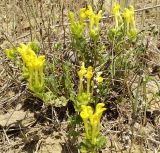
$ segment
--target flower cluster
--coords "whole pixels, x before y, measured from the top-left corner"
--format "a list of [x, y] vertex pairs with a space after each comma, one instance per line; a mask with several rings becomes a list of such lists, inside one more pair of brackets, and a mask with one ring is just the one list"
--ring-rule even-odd
[[120, 12], [120, 5], [115, 3], [114, 2], [113, 8], [113, 12], [115, 19], [115, 28], [116, 30], [119, 26], [119, 24], [120, 26], [122, 22], [122, 18]]
[[19, 48], [17, 48], [17, 50], [21, 57], [23, 61], [23, 71], [24, 75], [28, 78], [29, 84], [29, 89], [35, 92], [41, 92], [43, 90], [44, 84], [44, 76], [43, 69], [45, 62], [45, 56], [40, 56], [38, 57], [32, 49], [30, 45], [21, 44]]
[[[88, 104], [91, 100], [91, 99], [93, 92], [93, 85], [92, 87], [93, 82], [91, 81], [93, 77], [93, 68], [94, 67], [90, 66], [86, 69], [85, 67], [85, 63], [83, 62], [81, 66], [79, 71], [78, 72], [79, 79], [78, 94], [77, 98], [78, 100], [78, 107], [77, 105], [78, 109], [82, 104], [84, 105], [88, 105]], [[102, 83], [103, 81], [103, 77], [101, 77], [102, 73], [103, 72], [98, 72], [95, 78], [95, 79], [97, 82], [98, 83]], [[87, 85], [86, 90], [87, 88], [86, 92], [84, 89], [83, 82], [84, 77], [87, 81]]]
[[99, 22], [102, 17], [102, 10], [99, 11], [98, 14], [95, 14], [93, 11], [92, 7], [89, 4], [88, 9], [84, 8], [81, 9], [79, 15], [79, 19], [80, 19], [79, 21], [75, 21], [75, 16], [73, 12], [71, 12], [69, 13], [71, 25], [71, 31], [74, 37], [77, 38], [82, 38], [83, 36], [84, 28], [86, 24], [84, 21], [85, 19], [89, 19], [90, 23], [89, 28], [89, 34], [91, 38], [91, 39], [96, 40], [98, 39], [99, 35], [100, 27]]
[[122, 15], [124, 17], [127, 27], [127, 34], [132, 37], [134, 37], [136, 34], [135, 17], [134, 19], [134, 7], [132, 6], [130, 6], [128, 10], [126, 7]]
[[86, 10], [86, 15], [88, 19], [89, 17], [90, 23], [89, 29], [90, 31], [89, 33], [91, 38], [92, 39], [95, 41], [98, 40], [99, 36], [100, 26], [99, 20], [100, 21], [102, 17], [102, 10], [99, 11], [98, 14], [95, 14], [93, 11], [92, 7], [89, 5], [88, 8], [88, 10]]
[[[124, 25], [124, 27], [126, 30], [128, 37], [132, 38], [132, 37], [134, 38], [136, 36], [137, 32], [135, 24], [134, 11], [134, 7], [132, 6], [130, 6], [128, 10], [128, 8], [125, 8], [121, 16], [120, 9], [120, 5], [115, 3], [114, 2], [113, 11], [113, 12], [115, 20], [115, 26], [114, 30], [117, 31], [123, 26], [123, 24], [127, 26], [125, 27]], [[123, 20], [122, 18], [123, 16]]]
[[72, 34], [75, 39], [79, 39], [84, 37], [83, 36], [84, 28], [86, 24], [85, 25], [84, 20], [86, 17], [84, 12], [85, 10], [83, 7], [80, 11], [80, 21], [75, 21], [75, 16], [74, 12], [70, 12], [69, 14], [70, 20], [71, 26], [70, 24]]
[[81, 107], [82, 111], [80, 113], [81, 118], [83, 119], [85, 130], [85, 139], [90, 142], [91, 145], [96, 145], [100, 139], [100, 121], [102, 114], [106, 109], [107, 108], [104, 108], [105, 103], [98, 103], [96, 106], [95, 112], [93, 112], [93, 110], [91, 106], [87, 106], [83, 105]]

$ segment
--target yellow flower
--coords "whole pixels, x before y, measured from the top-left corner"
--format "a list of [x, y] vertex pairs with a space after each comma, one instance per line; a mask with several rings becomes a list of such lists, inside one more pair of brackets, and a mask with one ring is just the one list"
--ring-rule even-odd
[[31, 48], [30, 45], [27, 45], [21, 44], [21, 47], [17, 48], [18, 51], [21, 56], [23, 61], [27, 67], [38, 69], [38, 68], [43, 66], [45, 62], [45, 56], [39, 56], [39, 58]]
[[89, 30], [90, 32], [89, 33], [91, 38], [95, 41], [99, 38], [99, 33], [100, 29], [99, 22], [102, 17], [102, 10], [99, 11], [98, 14], [95, 14], [93, 11], [92, 7], [90, 5], [88, 6], [88, 10], [86, 10], [85, 14], [87, 15], [85, 16], [89, 18], [90, 25], [89, 26]]
[[100, 10], [97, 15], [96, 14], [94, 18], [95, 22], [95, 25], [98, 26], [99, 26], [99, 21], [101, 20], [102, 16], [102, 10]]
[[125, 18], [126, 22], [133, 23], [134, 21], [134, 7], [131, 5], [129, 9], [125, 8], [124, 12], [123, 12], [122, 16]]
[[89, 124], [88, 126], [89, 122], [88, 124], [88, 119], [92, 117], [93, 115], [93, 111], [91, 107], [92, 106], [81, 105], [81, 108], [82, 110], [80, 114], [80, 115], [83, 120], [86, 134], [85, 132], [85, 134], [87, 139], [90, 137], [89, 132]]
[[71, 10], [69, 13], [69, 15], [71, 24], [75, 23], [74, 22], [74, 14]]
[[80, 17], [80, 21], [83, 22], [84, 22], [84, 20], [86, 17], [86, 12], [85, 14], [86, 8], [81, 8], [80, 11], [79, 15]]
[[24, 65], [25, 69], [24, 74], [26, 70], [27, 69], [29, 77], [28, 78], [30, 91], [31, 90], [35, 92], [41, 92], [43, 90], [44, 84], [44, 78], [43, 67], [45, 63], [45, 56], [39, 56], [39, 58], [33, 50], [32, 51], [31, 45], [28, 44], [28, 45], [21, 44], [19, 48], [17, 48], [18, 53], [21, 55]]
[[88, 79], [91, 79], [93, 76], [93, 70], [92, 72], [93, 69], [90, 65], [87, 70], [87, 73], [85, 77]]
[[103, 103], [98, 103], [96, 106], [96, 112], [94, 112], [98, 115], [99, 119], [99, 121], [101, 117], [103, 112], [107, 109], [103, 107], [106, 105]]
[[102, 76], [101, 78], [102, 72], [97, 72], [96, 80], [98, 83], [102, 83], [104, 78]]
[[22, 47], [17, 48], [18, 53], [21, 55], [23, 61], [26, 65], [30, 63], [29, 62], [36, 58], [37, 56], [34, 51], [33, 51], [29, 45], [26, 45], [22, 43], [20, 46]]
[[35, 52], [31, 49], [30, 45], [26, 45], [22, 43], [21, 43], [19, 48], [17, 48], [18, 52], [23, 55], [23, 54], [27, 54], [25, 55], [36, 57], [36, 56]]
[[115, 19], [115, 27], [118, 28], [119, 24], [119, 22], [123, 21], [122, 20], [122, 18], [120, 14], [120, 5], [116, 3], [115, 2], [113, 8], [113, 12]]
[[80, 115], [82, 118], [84, 122], [85, 130], [86, 139], [90, 140], [92, 144], [95, 144], [96, 142], [97, 137], [100, 133], [99, 134], [100, 130], [100, 122], [101, 116], [104, 110], [106, 110], [106, 108], [103, 108], [105, 104], [101, 103], [100, 103], [96, 105], [96, 110], [94, 114], [93, 113], [92, 107], [91, 106], [81, 105], [81, 107], [82, 111], [81, 111]]
[[135, 18], [134, 17], [134, 8], [131, 4], [129, 8], [130, 11], [131, 17]]
[[137, 34], [135, 25], [134, 12], [134, 7], [132, 6], [131, 5], [129, 9], [126, 9], [125, 7], [125, 9], [122, 15], [123, 15], [124, 18], [126, 22], [127, 26], [127, 32], [128, 36], [132, 36], [130, 37], [134, 36], [132, 37], [136, 36], [136, 32]]
[[92, 116], [93, 112], [93, 111], [91, 106], [81, 105], [81, 107], [82, 111], [83, 111], [87, 112], [89, 116]]
[[135, 30], [136, 32], [136, 30], [135, 27], [136, 29], [135, 24], [135, 20], [134, 15], [135, 17], [134, 11], [134, 7], [131, 5], [129, 9], [130, 11], [130, 16], [131, 28]]
[[88, 5], [88, 10], [85, 12], [88, 17], [89, 18], [94, 15], [93, 9], [92, 9], [91, 5]]
[[78, 75], [80, 79], [82, 79], [86, 72], [86, 70], [84, 62], [83, 62], [81, 67], [80, 68], [79, 72], [78, 70]]
[[99, 116], [97, 114], [93, 114], [91, 118], [90, 117], [90, 122], [92, 127], [96, 127], [98, 125], [99, 121]]
[[91, 106], [87, 106], [87, 111], [90, 118], [93, 114], [93, 111]]
[[33, 69], [38, 69], [42, 67], [43, 67], [43, 66], [45, 62], [45, 56], [41, 56], [37, 57], [33, 59], [32, 58], [28, 64], [29, 67]]
[[107, 109], [103, 107], [106, 105], [103, 103], [98, 103], [96, 106], [96, 110], [94, 114], [93, 115], [93, 111], [91, 107], [89, 106], [82, 105], [81, 108], [82, 108], [82, 112], [84, 112], [85, 116], [86, 118], [87, 116], [87, 120], [89, 117], [92, 126], [97, 126], [99, 124], [101, 116], [102, 116], [102, 113]]
[[122, 14], [122, 15], [125, 19], [127, 23], [131, 21], [131, 13], [129, 9], [125, 8], [123, 13]]
[[89, 118], [93, 115], [93, 111], [91, 107], [91, 106], [82, 105], [81, 107], [82, 111], [81, 110], [80, 116], [81, 116], [83, 120], [87, 120]]
[[87, 113], [83, 111], [80, 113], [80, 115], [83, 120], [87, 120], [89, 117], [88, 113]]
[[91, 79], [93, 76], [92, 68], [93, 69], [90, 65], [87, 70], [87, 73], [85, 77], [87, 78], [87, 94], [90, 94], [90, 89]]
[[106, 105], [103, 103], [98, 103], [96, 106], [96, 111], [98, 111]]
[[119, 13], [120, 9], [120, 5], [116, 3], [114, 3], [113, 8], [113, 14], [116, 16], [120, 16], [120, 11]]

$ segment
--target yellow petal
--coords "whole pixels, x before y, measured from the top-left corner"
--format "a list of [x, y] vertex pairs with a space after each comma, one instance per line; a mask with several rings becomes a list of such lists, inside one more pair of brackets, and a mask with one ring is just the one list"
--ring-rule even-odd
[[98, 103], [96, 106], [96, 110], [98, 110], [105, 106], [105, 104], [103, 103]]
[[78, 74], [79, 78], [83, 78], [83, 76], [84, 76], [86, 72], [86, 69], [83, 61], [81, 68], [80, 66], [80, 71], [79, 69]]
[[120, 5], [116, 3], [114, 3], [113, 8], [113, 13], [115, 16], [119, 16], [120, 14], [119, 10], [120, 12]]
[[102, 76], [101, 78], [102, 72], [97, 72], [97, 75], [96, 80], [98, 83], [102, 83], [104, 78]]
[[91, 106], [81, 105], [81, 108], [83, 113], [82, 114], [84, 113], [86, 116], [91, 117], [93, 115], [93, 111]]
[[88, 106], [87, 107], [87, 112], [90, 118], [93, 114], [93, 110], [92, 107]]
[[89, 18], [94, 15], [93, 10], [91, 6], [92, 5], [88, 5], [88, 11], [87, 9], [86, 14]]
[[83, 120], [87, 120], [89, 117], [89, 116], [86, 112], [82, 111], [80, 114], [80, 115]]
[[130, 22], [131, 16], [131, 14], [129, 13], [131, 13], [129, 9], [125, 8], [124, 12], [122, 14], [123, 17], [125, 18], [126, 22]]
[[105, 108], [103, 108], [105, 104], [104, 103], [100, 103], [96, 105], [96, 110], [95, 115], [96, 113], [99, 118], [99, 121], [101, 117], [103, 112], [107, 109]]
[[90, 118], [90, 122], [92, 126], [92, 127], [96, 127], [99, 123], [99, 119], [100, 120], [98, 115], [96, 114], [92, 114], [94, 115]]
[[85, 77], [88, 79], [91, 79], [93, 76], [93, 70], [92, 72], [93, 69], [90, 65], [87, 70], [87, 73]]
[[86, 8], [82, 8], [81, 10], [80, 8], [80, 21], [83, 22], [83, 21], [86, 17], [86, 12], [85, 14]]

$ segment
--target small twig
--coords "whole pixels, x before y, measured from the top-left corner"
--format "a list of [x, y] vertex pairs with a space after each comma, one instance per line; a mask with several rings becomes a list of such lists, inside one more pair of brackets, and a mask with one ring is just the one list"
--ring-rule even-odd
[[39, 140], [36, 146], [36, 149], [34, 153], [38, 153], [38, 151], [42, 142], [42, 140]]
[[10, 145], [9, 137], [8, 139], [8, 137], [4, 128], [3, 127], [3, 131], [5, 135], [6, 139]]

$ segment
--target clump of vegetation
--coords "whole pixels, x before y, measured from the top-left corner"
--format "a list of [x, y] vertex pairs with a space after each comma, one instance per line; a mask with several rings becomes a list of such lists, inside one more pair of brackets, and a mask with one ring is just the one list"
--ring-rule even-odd
[[[92, 65], [99, 61], [98, 58], [100, 59], [101, 55], [100, 56], [100, 52], [96, 51], [98, 50], [98, 47], [96, 47], [99, 39], [101, 27], [100, 29], [100, 21], [102, 17], [102, 13], [101, 9], [96, 15], [93, 11], [92, 7], [89, 4], [88, 9], [84, 8], [81, 9], [79, 13], [79, 21], [75, 21], [74, 18], [75, 16], [73, 12], [70, 12], [70, 18], [71, 26], [70, 26], [72, 37], [72, 44], [78, 60], [81, 61], [85, 62], [88, 66], [88, 64], [92, 64]], [[87, 38], [85, 36], [85, 30], [87, 33], [92, 43], [91, 47], [90, 45], [91, 44], [87, 42]], [[89, 25], [88, 26], [86, 22], [84, 21], [88, 19], [89, 21]]]
[[[108, 103], [121, 103], [124, 99], [131, 102], [132, 112], [132, 124], [133, 126], [139, 114], [138, 107], [139, 106], [138, 99], [141, 86], [143, 89], [143, 95], [147, 92], [145, 90], [148, 79], [147, 69], [144, 63], [141, 59], [145, 54], [145, 48], [142, 35], [136, 27], [135, 20], [134, 7], [125, 8], [123, 12], [120, 11], [120, 4], [114, 3], [113, 9], [114, 21], [114, 25], [104, 30], [102, 35], [102, 28], [100, 23], [102, 18], [103, 10], [99, 10], [96, 14], [90, 4], [85, 8], [81, 8], [78, 15], [78, 20], [75, 12], [69, 12], [70, 26], [69, 25], [70, 35], [70, 41], [68, 45], [74, 60], [67, 58], [62, 59], [50, 58], [45, 55], [41, 55], [40, 46], [34, 43], [34, 42], [26, 44], [21, 43], [20, 46], [4, 50], [9, 60], [13, 60], [16, 65], [20, 68], [22, 75], [27, 82], [28, 89], [32, 92], [34, 96], [42, 100], [45, 106], [49, 106], [58, 108], [67, 107], [70, 102], [74, 109], [72, 120], [70, 125], [72, 130], [76, 130], [77, 125], [84, 125], [84, 137], [79, 134], [72, 137], [76, 137], [75, 146], [83, 153], [98, 153], [105, 145], [106, 139], [101, 132], [101, 122], [102, 114], [106, 112]], [[131, 93], [131, 85], [128, 83], [138, 76], [139, 76], [135, 94]], [[62, 54], [61, 49], [61, 43], [52, 47], [60, 54]], [[146, 68], [145, 71], [141, 71], [142, 66]], [[146, 104], [141, 109], [146, 110]], [[78, 140], [79, 136], [83, 141]], [[146, 100], [145, 95], [142, 99]], [[74, 118], [78, 117], [78, 121]]]
[[23, 77], [24, 75], [26, 79], [27, 78], [29, 85], [29, 89], [35, 93], [39, 94], [38, 93], [42, 92], [42, 91], [44, 87], [44, 75], [43, 71], [45, 62], [45, 56], [40, 56], [38, 57], [34, 51], [32, 49], [30, 45], [27, 45], [21, 44], [21, 47], [17, 48], [17, 50], [21, 57], [23, 61]]
[[102, 114], [106, 109], [107, 108], [104, 108], [105, 103], [99, 103], [96, 105], [96, 109], [94, 113], [93, 112], [92, 107], [84, 105], [80, 106], [82, 107], [82, 110], [80, 114], [81, 118], [83, 119], [85, 131], [85, 140], [82, 144], [81, 142], [81, 152], [84, 153], [90, 152], [95, 153], [105, 145], [105, 137], [101, 136], [100, 131], [100, 121]]

